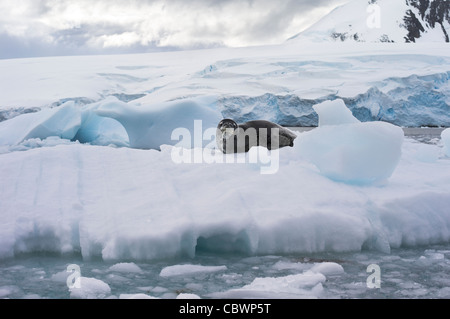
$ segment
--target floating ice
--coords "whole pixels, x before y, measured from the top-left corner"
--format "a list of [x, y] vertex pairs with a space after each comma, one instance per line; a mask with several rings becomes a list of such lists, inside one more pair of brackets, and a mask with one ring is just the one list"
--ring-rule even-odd
[[142, 269], [137, 265], [134, 263], [118, 263], [108, 268], [111, 271], [117, 272], [132, 273], [142, 273]]
[[190, 293], [182, 293], [177, 296], [177, 299], [201, 299], [198, 295]]
[[344, 273], [344, 268], [339, 264], [332, 262], [323, 262], [321, 263], [315, 263], [313, 267], [310, 270], [317, 273], [321, 273], [326, 276], [331, 275], [335, 275]]
[[[260, 254], [336, 251], [358, 251], [363, 248], [389, 251], [389, 247], [445, 242], [450, 240], [449, 189], [450, 174], [449, 161], [441, 158], [432, 164], [415, 159], [416, 143], [405, 138], [402, 159], [388, 183], [380, 187], [362, 186], [355, 184], [338, 183], [324, 176], [310, 163], [300, 158], [298, 146], [281, 153], [280, 169], [277, 173], [269, 176], [263, 175], [250, 164], [175, 164], [171, 158], [171, 145], [161, 151], [93, 146], [77, 143], [10, 153], [0, 155], [0, 242], [0, 259], [31, 252], [80, 253], [85, 259], [96, 258], [113, 261], [150, 260], [183, 256], [195, 256], [197, 252]], [[300, 140], [308, 133], [300, 133]], [[342, 126], [325, 126], [333, 129]]]
[[313, 107], [319, 115], [320, 126], [316, 129], [303, 134], [298, 140], [299, 151], [302, 156], [315, 164], [322, 174], [336, 181], [358, 184], [367, 184], [382, 182], [390, 177], [399, 163], [404, 135], [402, 128], [383, 122], [372, 122], [362, 123], [352, 116], [341, 100], [337, 100], [332, 102], [328, 101]]
[[225, 298], [229, 299], [240, 298], [278, 298], [282, 299], [297, 298], [318, 298], [323, 291], [322, 283], [325, 283], [326, 278], [323, 274], [310, 271], [305, 272], [300, 274], [284, 276], [285, 277], [269, 277], [257, 278], [251, 283], [241, 288], [233, 289], [223, 292], [211, 294], [210, 297], [217, 298]]
[[226, 270], [228, 268], [225, 266], [211, 266], [193, 265], [188, 264], [184, 265], [179, 265], [169, 266], [162, 269], [160, 273], [160, 276], [165, 277], [177, 276], [182, 275], [190, 275], [200, 273], [206, 273], [222, 271]]
[[160, 299], [158, 298], [141, 293], [137, 293], [139, 294], [121, 294], [119, 295], [119, 299]]

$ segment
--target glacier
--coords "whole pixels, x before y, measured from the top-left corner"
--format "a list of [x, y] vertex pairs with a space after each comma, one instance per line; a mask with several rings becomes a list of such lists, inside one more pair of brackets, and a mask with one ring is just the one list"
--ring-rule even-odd
[[[446, 127], [450, 124], [449, 111], [450, 107], [449, 94], [450, 59], [446, 44], [432, 43], [410, 45], [394, 43], [288, 43], [281, 46], [247, 48], [202, 50], [189, 52], [189, 63], [185, 63], [183, 52], [170, 52], [135, 55], [115, 56], [105, 59], [98, 57], [62, 57], [50, 59], [21, 59], [0, 61], [2, 90], [0, 98], [0, 121], [4, 122], [20, 115], [50, 108], [58, 108], [68, 102], [73, 102], [75, 107], [86, 112], [113, 98], [137, 109], [148, 109], [183, 100], [193, 100], [200, 105], [219, 112], [223, 118], [232, 118], [238, 122], [260, 119], [269, 120], [285, 126], [318, 126], [318, 118], [311, 106], [329, 100], [342, 99], [359, 121], [385, 121], [401, 127]], [[108, 136], [103, 143], [100, 134], [96, 143], [103, 145], [112, 139], [123, 145], [119, 138], [124, 135], [122, 130], [116, 137]], [[41, 76], [56, 66], [61, 71], [52, 73], [51, 77]], [[102, 126], [113, 126], [115, 122], [103, 120]], [[90, 139], [85, 137], [79, 137], [83, 142]], [[27, 94], [23, 94], [23, 87], [27, 88]], [[99, 121], [96, 117], [89, 119]]]
[[225, 118], [234, 118], [241, 122], [261, 118], [288, 126], [302, 126], [311, 127], [318, 126], [318, 117], [311, 106], [329, 100], [342, 99], [357, 119], [364, 122], [375, 121], [383, 121], [404, 127], [414, 127], [431, 126], [444, 127], [450, 124], [450, 87], [449, 83], [450, 71], [447, 72], [432, 74], [424, 76], [411, 75], [403, 78], [399, 77], [387, 78], [370, 86], [367, 90], [351, 97], [337, 94], [330, 94], [311, 99], [291, 94], [281, 95], [269, 93], [259, 96], [244, 96], [223, 97], [218, 100], [218, 108]]

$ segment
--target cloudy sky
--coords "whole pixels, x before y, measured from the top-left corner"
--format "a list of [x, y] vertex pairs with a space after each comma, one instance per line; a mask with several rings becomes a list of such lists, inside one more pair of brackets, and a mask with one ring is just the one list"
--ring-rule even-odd
[[222, 46], [244, 46], [280, 43], [311, 25], [338, 5], [348, 2], [347, 0], [115, 0], [0, 0], [0, 59], [20, 57], [63, 55], [144, 52], [159, 50], [200, 48]]

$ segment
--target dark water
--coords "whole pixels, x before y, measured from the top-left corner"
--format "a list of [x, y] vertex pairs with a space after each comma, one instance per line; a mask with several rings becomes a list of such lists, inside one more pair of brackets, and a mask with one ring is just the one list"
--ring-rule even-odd
[[[84, 261], [78, 256], [63, 257], [59, 256], [28, 255], [0, 263], [0, 298], [47, 298], [66, 299], [71, 297], [66, 278], [72, 273], [67, 272], [68, 266], [74, 264], [80, 266], [81, 276], [98, 279], [110, 286], [110, 293], [97, 295], [93, 298], [123, 298], [127, 294], [139, 294], [166, 299], [172, 299], [183, 293], [194, 294], [202, 298], [215, 298], [222, 293], [248, 285], [256, 278], [269, 278], [282, 277], [301, 273], [314, 265], [322, 263], [334, 263], [342, 266], [343, 272], [327, 275], [320, 294], [310, 296], [327, 299], [333, 298], [383, 298], [392, 299], [415, 298], [450, 298], [450, 245], [435, 245], [427, 247], [396, 249], [389, 254], [373, 252], [337, 253], [325, 253], [309, 255], [268, 256], [199, 255], [193, 259], [152, 262], [135, 262], [141, 272], [114, 271], [110, 268], [114, 263], [98, 261]], [[206, 266], [226, 266], [225, 270], [214, 272], [204, 272], [167, 277], [160, 276], [161, 269], [178, 264], [190, 264]], [[372, 272], [368, 272], [368, 265], [379, 265], [380, 273], [379, 287], [369, 287], [368, 279]], [[274, 293], [271, 298], [277, 298], [278, 294]], [[238, 296], [246, 297], [244, 292]], [[250, 292], [247, 297], [253, 297]], [[289, 296], [295, 298], [295, 293]], [[305, 294], [297, 297], [304, 298]]]

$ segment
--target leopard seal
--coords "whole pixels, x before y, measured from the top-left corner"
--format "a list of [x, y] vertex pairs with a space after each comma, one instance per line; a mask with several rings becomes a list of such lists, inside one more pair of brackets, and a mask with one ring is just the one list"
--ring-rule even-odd
[[216, 134], [216, 143], [218, 148], [224, 153], [239, 153], [248, 152], [253, 146], [261, 146], [271, 150], [286, 147], [293, 147], [297, 135], [288, 129], [270, 121], [262, 120], [253, 120], [238, 125], [233, 119], [223, 119], [218, 123]]

